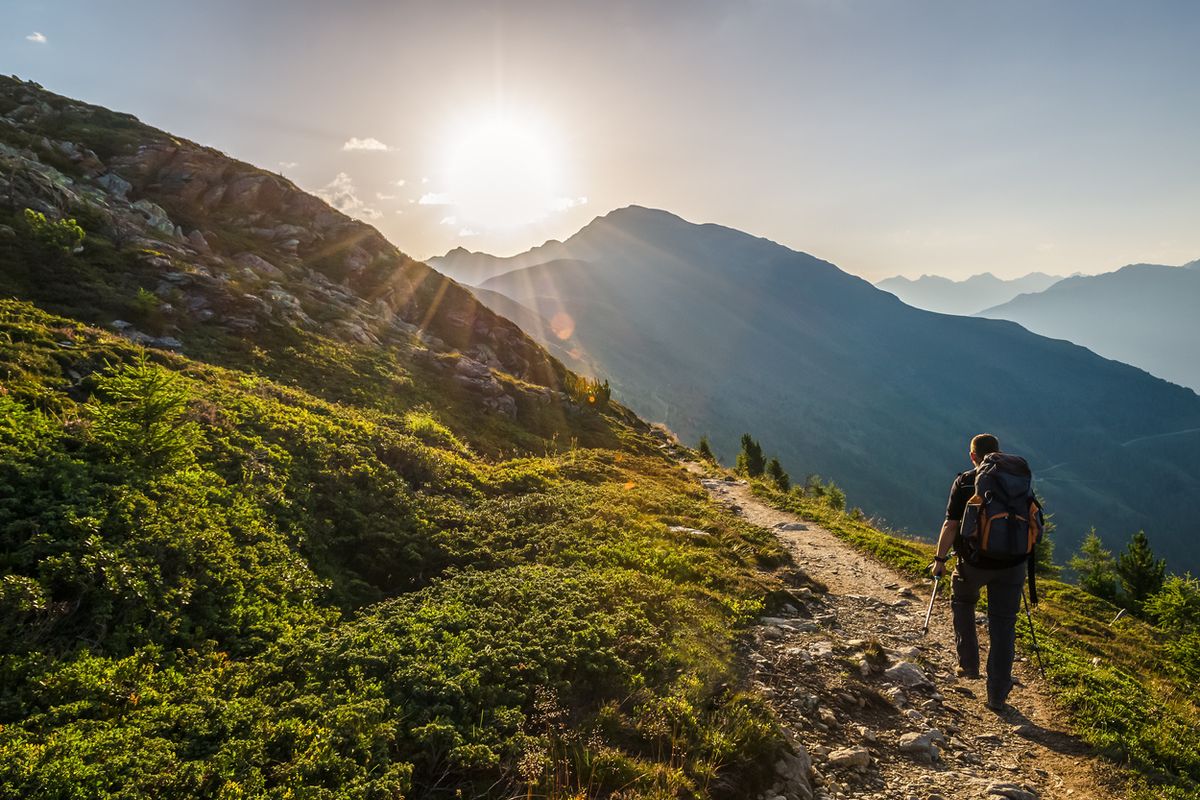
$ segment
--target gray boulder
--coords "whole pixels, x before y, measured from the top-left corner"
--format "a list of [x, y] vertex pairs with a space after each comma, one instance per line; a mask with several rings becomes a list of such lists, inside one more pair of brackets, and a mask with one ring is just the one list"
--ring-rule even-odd
[[96, 183], [102, 187], [112, 196], [125, 201], [129, 192], [132, 188], [132, 184], [114, 173], [110, 172], [95, 179]]

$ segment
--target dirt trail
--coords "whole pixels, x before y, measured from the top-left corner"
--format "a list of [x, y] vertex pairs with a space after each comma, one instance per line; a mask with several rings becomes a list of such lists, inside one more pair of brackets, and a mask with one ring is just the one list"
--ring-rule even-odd
[[[891, 800], [1009, 797], [1013, 800], [1089, 799], [1119, 797], [1112, 767], [1091, 754], [1087, 746], [1069, 733], [1062, 714], [1055, 708], [1033, 664], [1019, 660], [1014, 671], [1019, 682], [1009, 699], [1010, 709], [999, 715], [985, 708], [985, 681], [957, 679], [947, 582], [942, 583], [928, 636], [920, 635], [931, 583], [915, 583], [855, 550], [821, 526], [769, 507], [753, 496], [747, 484], [702, 478], [701, 482], [715, 499], [732, 507], [749, 522], [773, 530], [791, 551], [799, 568], [829, 588], [827, 593], [797, 590], [797, 603], [778, 617], [765, 617], [743, 655], [753, 681], [771, 700], [794, 740], [804, 751], [795, 764], [781, 764], [780, 773], [800, 773], [811, 756], [810, 783], [782, 780], [777, 794], [784, 798], [873, 798]], [[981, 663], [986, 663], [986, 621], [979, 616]], [[872, 640], [882, 645], [883, 653], [867, 659]]]

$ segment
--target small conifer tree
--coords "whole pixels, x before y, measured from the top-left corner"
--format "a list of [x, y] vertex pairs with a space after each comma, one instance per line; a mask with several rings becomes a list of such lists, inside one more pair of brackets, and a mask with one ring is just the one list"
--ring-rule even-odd
[[776, 487], [782, 491], [788, 491], [790, 487], [790, 476], [784, 471], [778, 457], [772, 457], [768, 463], [765, 471], [768, 478], [773, 482]]
[[1035, 547], [1034, 555], [1037, 573], [1050, 577], [1057, 577], [1063, 569], [1054, 561], [1055, 540], [1051, 537], [1056, 527], [1051, 514], [1046, 514], [1045, 524], [1041, 541]]
[[707, 435], [701, 435], [697, 450], [698, 454], [703, 460], [715, 463], [717, 460], [711, 448]]
[[92, 424], [90, 430], [93, 441], [113, 460], [147, 472], [184, 469], [194, 463], [194, 449], [200, 440], [200, 427], [187, 417], [190, 394], [178, 375], [154, 364], [142, 353], [133, 363], [111, 366], [96, 378], [97, 392], [85, 406]]
[[1111, 552], [1106, 549], [1093, 527], [1086, 536], [1077, 554], [1069, 560], [1068, 567], [1078, 575], [1079, 586], [1085, 591], [1095, 596], [1114, 602], [1117, 597], [1118, 580], [1115, 560]]
[[741, 450], [738, 454], [736, 468], [738, 472], [752, 478], [763, 476], [765, 465], [761, 445], [747, 433], [742, 435], [741, 444]]
[[1165, 560], [1155, 558], [1148, 539], [1144, 531], [1138, 531], [1131, 539], [1125, 551], [1118, 556], [1116, 569], [1120, 584], [1122, 597], [1135, 609], [1140, 610], [1148, 598], [1162, 589], [1165, 578]]

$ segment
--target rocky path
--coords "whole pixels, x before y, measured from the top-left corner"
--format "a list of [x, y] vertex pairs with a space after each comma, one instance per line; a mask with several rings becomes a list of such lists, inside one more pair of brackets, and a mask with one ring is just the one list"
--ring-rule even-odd
[[[799, 568], [829, 590], [795, 589], [796, 601], [778, 617], [764, 617], [742, 655], [753, 681], [771, 701], [792, 737], [798, 755], [780, 762], [778, 791], [763, 800], [858, 798], [931, 800], [957, 798], [1009, 798], [1019, 800], [1118, 798], [1111, 770], [1066, 730], [1065, 721], [1050, 701], [1033, 665], [1021, 660], [1014, 669], [1020, 684], [1008, 699], [1013, 708], [1000, 715], [985, 708], [986, 689], [983, 680], [957, 679], [947, 586], [942, 584], [928, 636], [920, 635], [931, 584], [916, 584], [855, 550], [822, 527], [762, 504], [743, 483], [701, 478], [711, 495], [753, 523], [773, 530], [790, 549]], [[980, 639], [986, 649], [985, 618], [979, 616]]]

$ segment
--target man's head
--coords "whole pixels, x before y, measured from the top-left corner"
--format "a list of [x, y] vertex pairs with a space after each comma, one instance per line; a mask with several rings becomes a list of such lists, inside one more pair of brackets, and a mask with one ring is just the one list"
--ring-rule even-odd
[[974, 464], [979, 464], [986, 455], [1000, 451], [997, 437], [992, 434], [984, 433], [975, 436], [971, 441], [970, 448], [970, 458]]

